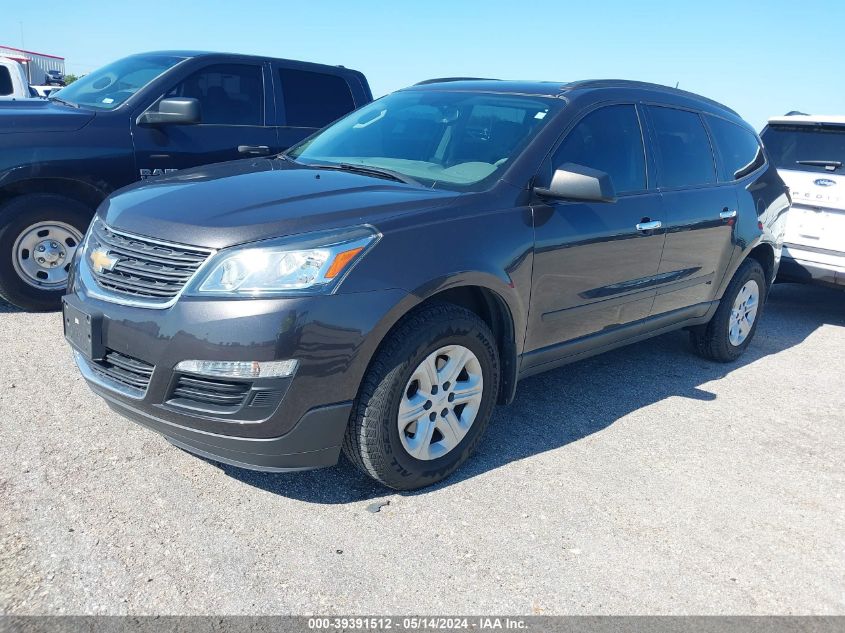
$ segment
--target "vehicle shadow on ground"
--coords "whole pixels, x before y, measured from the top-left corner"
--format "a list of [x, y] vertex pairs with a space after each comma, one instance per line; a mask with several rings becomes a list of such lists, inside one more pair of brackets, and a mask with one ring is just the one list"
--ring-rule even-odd
[[520, 383], [515, 402], [509, 406], [497, 408], [480, 448], [460, 470], [438, 485], [417, 492], [399, 493], [384, 488], [356, 470], [344, 457], [335, 468], [287, 474], [261, 473], [218, 464], [228, 475], [245, 483], [279, 495], [312, 503], [343, 504], [399, 494], [408, 496], [428, 493], [460, 482], [517, 460], [559, 448], [602, 430], [629, 413], [672, 396], [712, 402], [717, 396], [700, 386], [726, 376], [736, 369], [799, 344], [823, 324], [845, 325], [845, 292], [792, 284], [777, 284], [772, 291], [754, 341], [740, 360], [729, 365], [707, 361], [691, 353], [687, 332], [674, 332], [524, 380]]

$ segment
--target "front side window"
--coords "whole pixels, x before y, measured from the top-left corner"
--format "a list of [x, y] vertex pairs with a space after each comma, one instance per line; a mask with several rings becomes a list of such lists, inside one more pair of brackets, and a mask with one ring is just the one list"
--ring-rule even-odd
[[708, 120], [713, 138], [722, 160], [720, 179], [724, 181], [730, 181], [739, 179], [751, 173], [765, 163], [762, 149], [754, 133], [735, 124], [716, 117], [708, 116]]
[[783, 169], [807, 171], [821, 173], [845, 173], [845, 125], [787, 125], [775, 124], [767, 127], [762, 134], [762, 138], [773, 163], [779, 168]]
[[354, 103], [350, 87], [341, 76], [287, 68], [280, 68], [279, 74], [284, 100], [286, 125], [294, 127], [321, 128], [355, 109]]
[[602, 171], [608, 174], [617, 193], [624, 193], [640, 191], [647, 189], [644, 149], [641, 130], [635, 106], [631, 105], [615, 105], [601, 108], [587, 115], [572, 129], [553, 156], [552, 165], [555, 170], [566, 163], [574, 163]]
[[13, 94], [13, 87], [12, 82], [11, 75], [8, 68], [4, 66], [0, 66], [0, 96], [7, 96]]
[[81, 106], [101, 110], [111, 110], [118, 107], [139, 90], [166, 71], [185, 59], [181, 57], [164, 55], [137, 55], [125, 58], [103, 67], [83, 77], [61, 90], [61, 94], [55, 98]]
[[352, 113], [288, 152], [288, 156], [302, 163], [317, 165], [360, 165], [390, 170], [416, 180], [425, 186], [449, 188], [460, 190], [477, 188], [501, 174], [523, 150], [534, 136], [563, 104], [560, 99], [474, 92], [410, 90], [391, 94]]
[[668, 188], [700, 185], [716, 182], [716, 177], [714, 159], [709, 139], [700, 117], [697, 113], [665, 107], [649, 106], [649, 111], [654, 129], [660, 186]]
[[218, 64], [206, 67], [192, 74], [165, 95], [167, 97], [181, 97], [197, 99], [200, 103], [202, 124], [253, 126], [262, 126], [264, 119], [264, 90], [261, 66], [245, 64]]

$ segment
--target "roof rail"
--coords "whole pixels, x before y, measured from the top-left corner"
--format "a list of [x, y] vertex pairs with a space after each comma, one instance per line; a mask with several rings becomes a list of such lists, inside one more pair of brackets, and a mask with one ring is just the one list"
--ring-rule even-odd
[[454, 82], [461, 81], [498, 81], [497, 79], [476, 77], [444, 77], [442, 78], [434, 78], [421, 81], [414, 84], [418, 86], [436, 83]]
[[681, 89], [665, 85], [632, 80], [610, 79], [601, 79], [599, 80], [581, 80], [570, 83], [565, 86], [566, 90], [597, 88], [627, 87], [634, 88], [643, 88], [664, 91], [670, 93], [692, 97], [714, 105], [739, 117], [737, 112], [729, 107], [721, 103], [698, 94]]

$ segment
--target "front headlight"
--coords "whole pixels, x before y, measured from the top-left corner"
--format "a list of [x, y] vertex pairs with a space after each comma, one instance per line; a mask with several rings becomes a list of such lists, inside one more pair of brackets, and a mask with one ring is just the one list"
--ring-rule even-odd
[[354, 266], [382, 236], [370, 225], [346, 230], [316, 233], [271, 240], [222, 250], [205, 266], [188, 290], [189, 294], [205, 296], [248, 297], [281, 296], [302, 294], [331, 293]]

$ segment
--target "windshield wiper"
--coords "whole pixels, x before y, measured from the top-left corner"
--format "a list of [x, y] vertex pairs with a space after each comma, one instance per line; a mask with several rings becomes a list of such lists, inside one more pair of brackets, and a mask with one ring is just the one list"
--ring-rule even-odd
[[52, 96], [48, 99], [51, 101], [56, 101], [58, 102], [74, 108], [79, 109], [80, 107], [79, 105], [63, 99], [60, 97], [56, 96]]
[[421, 186], [418, 181], [410, 177], [395, 171], [385, 168], [362, 165], [358, 164], [341, 163], [337, 166], [344, 170], [350, 171], [372, 176], [390, 179], [399, 182], [412, 185]]
[[841, 161], [829, 160], [799, 160], [795, 163], [804, 165], [825, 167], [828, 171], [834, 171], [839, 168], [840, 168], [844, 165]]
[[380, 178], [387, 179], [411, 185], [422, 186], [420, 182], [410, 177], [386, 168], [366, 166], [367, 165], [344, 163], [334, 164], [304, 163], [298, 163], [311, 168], [353, 172]]

